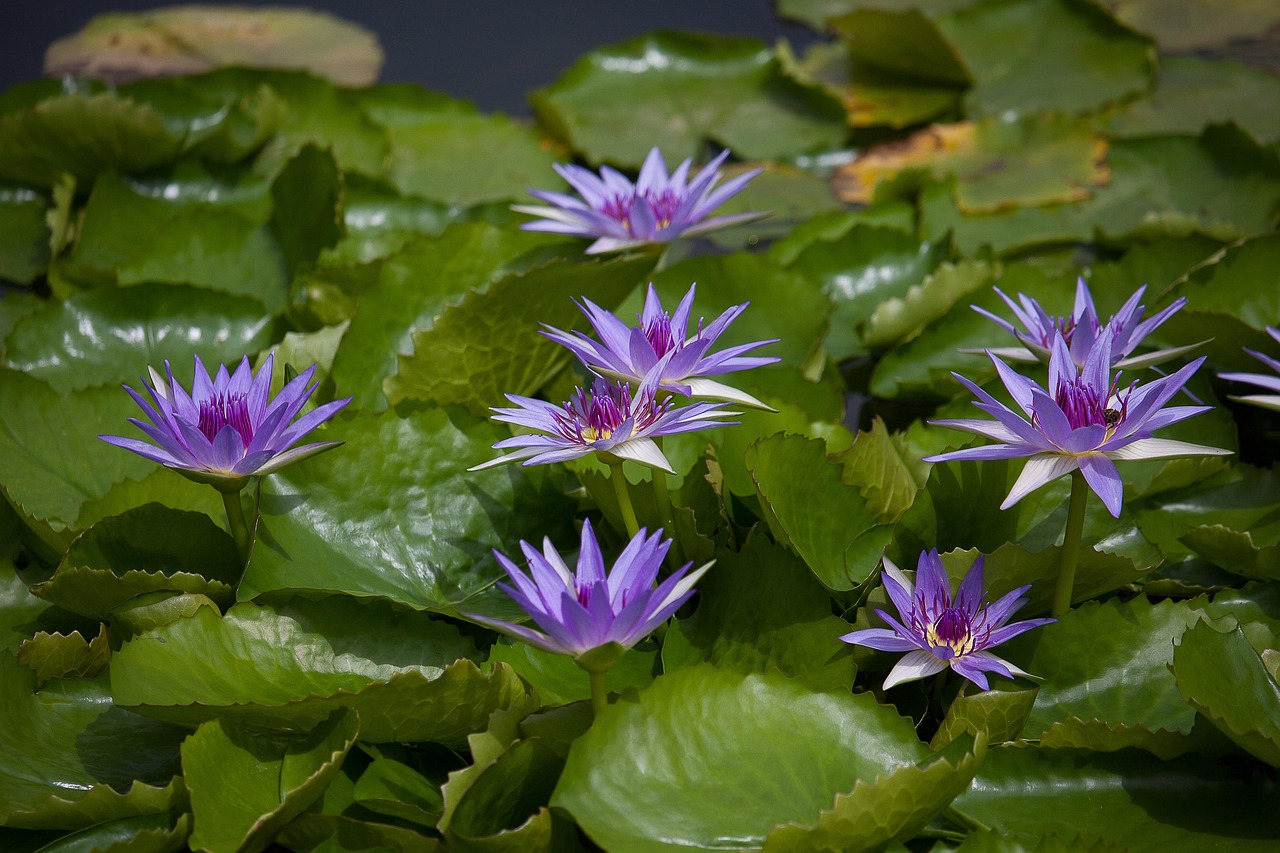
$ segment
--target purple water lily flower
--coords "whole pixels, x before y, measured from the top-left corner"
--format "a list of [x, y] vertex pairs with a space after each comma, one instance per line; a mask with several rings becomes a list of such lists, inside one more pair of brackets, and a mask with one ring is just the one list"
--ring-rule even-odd
[[633, 537], [608, 571], [590, 523], [584, 520], [576, 572], [571, 572], [548, 538], [540, 554], [529, 542], [521, 541], [520, 546], [528, 562], [528, 575], [498, 550], [493, 553], [515, 586], [497, 585], [527, 612], [540, 630], [470, 613], [467, 617], [544, 650], [573, 656], [585, 668], [604, 668], [667, 620], [694, 592], [693, 586], [711, 566], [710, 562], [689, 573], [692, 563], [686, 564], [655, 587], [656, 577], [672, 541], [661, 539], [661, 529], [649, 536], [643, 528]]
[[175, 470], [194, 481], [215, 485], [222, 490], [240, 490], [249, 477], [271, 473], [286, 465], [342, 444], [334, 440], [292, 447], [349, 402], [349, 397], [319, 406], [294, 422], [317, 385], [308, 385], [316, 369], [314, 365], [288, 383], [274, 399], [269, 399], [274, 355], [269, 355], [255, 377], [246, 356], [232, 375], [223, 364], [212, 379], [198, 356], [190, 395], [173, 376], [169, 363], [165, 362], [167, 380], [150, 368], [151, 383], [143, 382], [151, 402], [128, 386], [124, 386], [151, 423], [129, 418], [154, 444], [131, 438], [108, 435], [99, 438]]
[[771, 410], [768, 406], [749, 394], [706, 377], [779, 362], [777, 357], [746, 357], [744, 353], [777, 340], [773, 339], [733, 346], [715, 353], [708, 352], [722, 333], [745, 309], [748, 303], [732, 306], [706, 327], [699, 320], [696, 333], [690, 336], [688, 330], [697, 284], [691, 285], [672, 315], [664, 310], [655, 288], [650, 283], [642, 312], [637, 316], [638, 326], [629, 327], [614, 315], [584, 298], [581, 307], [600, 339], [599, 343], [576, 331], [565, 332], [548, 326], [542, 334], [571, 350], [588, 369], [613, 379], [640, 382], [664, 357], [671, 356], [658, 382], [659, 387], [685, 395], [726, 401]]
[[939, 673], [948, 667], [984, 690], [988, 689], [988, 671], [1010, 678], [1015, 676], [1034, 677], [988, 650], [1033, 628], [1057, 621], [1051, 618], [1037, 618], [1008, 625], [1009, 617], [1026, 602], [1024, 595], [1030, 585], [1015, 589], [988, 605], [983, 576], [984, 557], [979, 555], [952, 598], [950, 582], [936, 548], [919, 556], [915, 585], [885, 556], [883, 576], [884, 589], [900, 615], [901, 622], [882, 610], [875, 611], [893, 629], [873, 628], [854, 631], [839, 638], [846, 642], [888, 652], [907, 652], [888, 675], [883, 689]]
[[[1240, 396], [1231, 396], [1232, 399], [1280, 412], [1280, 361], [1245, 347], [1246, 352], [1272, 370], [1275, 375], [1235, 372], [1219, 374], [1219, 378], [1251, 384], [1275, 393]], [[1280, 329], [1268, 326], [1266, 330], [1275, 342], [1280, 343]]]
[[1061, 335], [1066, 342], [1073, 361], [1079, 369], [1083, 367], [1088, 355], [1104, 328], [1112, 330], [1111, 366], [1120, 369], [1135, 369], [1154, 365], [1186, 354], [1200, 347], [1201, 343], [1181, 347], [1164, 349], [1134, 357], [1129, 356], [1142, 340], [1186, 304], [1186, 297], [1180, 297], [1151, 317], [1143, 320], [1145, 306], [1139, 304], [1147, 285], [1139, 287], [1105, 326], [1100, 322], [1090, 290], [1082, 278], [1078, 278], [1074, 309], [1070, 316], [1061, 317], [1048, 314], [1035, 299], [1019, 293], [1017, 303], [997, 288], [993, 288], [1009, 307], [1022, 328], [981, 307], [971, 306], [974, 310], [992, 320], [1016, 337], [1025, 346], [1017, 348], [998, 348], [988, 350], [1011, 360], [1028, 361], [1047, 361], [1054, 336]]
[[969, 432], [996, 440], [998, 444], [961, 449], [926, 458], [927, 462], [1027, 458], [1027, 462], [1001, 508], [1008, 508], [1035, 489], [1078, 469], [1112, 515], [1119, 517], [1124, 487], [1113, 460], [1155, 459], [1194, 455], [1227, 455], [1229, 450], [1152, 437], [1152, 431], [1208, 410], [1208, 406], [1164, 406], [1182, 388], [1205, 358], [1197, 358], [1174, 373], [1140, 387], [1136, 382], [1121, 391], [1111, 376], [1111, 332], [1105, 328], [1088, 354], [1083, 371], [1077, 371], [1063, 336], [1056, 334], [1051, 343], [1048, 390], [1015, 372], [995, 354], [990, 356], [1003, 383], [1026, 417], [1008, 408], [970, 380], [953, 373], [978, 399], [974, 406], [995, 417], [995, 421], [972, 419], [937, 420], [929, 423]]
[[558, 405], [519, 395], [506, 395], [516, 408], [493, 408], [495, 420], [527, 427], [538, 432], [517, 435], [493, 444], [494, 449], [516, 449], [469, 469], [473, 471], [513, 461], [522, 461], [524, 465], [558, 462], [598, 453], [608, 458], [627, 459], [673, 473], [672, 467], [653, 439], [657, 437], [736, 423], [715, 419], [738, 414], [723, 410], [723, 403], [696, 402], [676, 409], [671, 397], [658, 401], [655, 396], [656, 387], [667, 365], [664, 357], [647, 375], [635, 393], [628, 383], [597, 378], [588, 389], [577, 388], [573, 399]]
[[515, 205], [511, 209], [543, 218], [520, 226], [525, 230], [552, 232], [597, 239], [586, 251], [590, 254], [617, 251], [647, 244], [669, 242], [683, 235], [693, 235], [757, 219], [767, 213], [746, 213], [706, 218], [713, 210], [743, 189], [762, 169], [746, 172], [716, 187], [720, 175], [719, 168], [728, 156], [727, 149], [691, 178], [688, 174], [692, 160], [685, 160], [671, 175], [657, 146], [648, 153], [635, 184], [609, 166], [602, 167], [599, 176], [581, 166], [556, 164], [554, 168], [579, 194], [581, 198], [557, 192], [530, 189], [530, 194], [549, 203], [551, 207]]

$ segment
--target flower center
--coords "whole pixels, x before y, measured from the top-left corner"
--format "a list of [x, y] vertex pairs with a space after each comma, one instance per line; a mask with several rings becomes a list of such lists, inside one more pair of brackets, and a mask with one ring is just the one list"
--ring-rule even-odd
[[655, 195], [645, 195], [644, 199], [650, 206], [659, 230], [669, 227], [679, 208], [681, 199], [670, 189], [664, 189], [661, 193]]
[[630, 211], [635, 198], [634, 193], [625, 195], [620, 194], [612, 196], [606, 199], [601, 209], [602, 214], [618, 222], [629, 234], [633, 233], [630, 221]]
[[567, 440], [585, 446], [610, 438], [629, 416], [634, 413], [633, 433], [645, 430], [674, 404], [669, 400], [659, 405], [651, 398], [640, 400], [634, 407], [628, 383], [597, 379], [589, 391], [578, 388], [573, 399], [564, 403], [561, 411], [555, 414], [556, 433]]
[[[671, 189], [665, 189], [658, 193], [646, 193], [639, 196], [649, 207], [655, 221], [655, 230], [661, 230], [670, 226], [679, 210], [681, 201], [680, 196]], [[630, 211], [637, 198], [637, 193], [633, 192], [626, 194], [617, 194], [606, 199], [600, 209], [601, 213], [617, 222], [630, 234], [635, 235], [630, 218]]]
[[669, 315], [665, 313], [644, 326], [643, 333], [653, 349], [655, 355], [660, 358], [670, 352], [679, 348], [680, 344], [674, 339]]
[[946, 607], [926, 632], [925, 640], [932, 646], [947, 646], [958, 656], [972, 652], [976, 646], [971, 617], [962, 607]]
[[212, 442], [224, 426], [230, 425], [239, 435], [243, 446], [247, 448], [252, 440], [254, 431], [249, 415], [246, 399], [247, 394], [217, 394], [210, 398], [200, 402], [198, 428], [204, 436]]

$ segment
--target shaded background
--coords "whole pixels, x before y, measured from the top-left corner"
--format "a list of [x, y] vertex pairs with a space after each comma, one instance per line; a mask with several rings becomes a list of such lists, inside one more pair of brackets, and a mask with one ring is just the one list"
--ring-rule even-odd
[[[357, 3], [341, 0], [317, 0], [309, 3], [249, 2], [221, 5], [298, 6], [324, 10], [375, 31], [385, 53], [381, 82], [414, 82], [440, 92], [474, 101], [483, 110], [527, 115], [526, 93], [551, 83], [576, 60], [591, 49], [624, 41], [657, 29], [678, 29], [758, 37], [770, 43], [782, 36], [801, 48], [819, 37], [805, 26], [778, 19], [771, 0], [651, 0], [629, 3], [582, 0], [476, 0], [379, 0]], [[145, 11], [169, 4], [151, 0], [114, 0], [107, 2], [4, 0], [6, 50], [0, 53], [0, 89], [42, 75], [44, 51], [53, 40], [79, 31], [94, 15], [109, 11]]]

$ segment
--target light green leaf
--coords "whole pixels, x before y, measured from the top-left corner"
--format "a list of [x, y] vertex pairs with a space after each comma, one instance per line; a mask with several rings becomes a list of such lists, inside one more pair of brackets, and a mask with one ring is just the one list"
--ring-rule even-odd
[[191, 847], [211, 853], [256, 853], [268, 847], [277, 831], [304, 812], [320, 796], [355, 741], [359, 730], [359, 715], [344, 709], [335, 712], [303, 738], [286, 741], [267, 737], [224, 720], [212, 720], [202, 725], [181, 745], [183, 771], [191, 797], [194, 826], [190, 841]]
[[987, 262], [943, 263], [917, 285], [910, 287], [902, 297], [892, 297], [880, 302], [868, 318], [863, 343], [871, 349], [882, 349], [898, 341], [914, 337], [925, 326], [950, 312], [957, 303], [989, 284], [993, 269]]
[[[660, 677], [634, 701], [621, 701], [600, 712], [591, 728], [574, 743], [551, 805], [568, 811], [594, 842], [615, 853], [668, 850], [759, 849], [775, 826], [790, 822], [812, 827], [843, 792], [921, 761], [929, 753], [917, 740], [909, 721], [863, 694], [809, 692], [800, 682], [772, 674], [742, 675], [703, 664]], [[644, 769], [653, 767], [665, 768], [660, 776]]]
[[941, 749], [966, 733], [977, 736], [980, 732], [990, 744], [996, 744], [1016, 740], [1021, 734], [1036, 697], [1038, 688], [1021, 689], [1006, 680], [992, 682], [992, 689], [969, 694], [967, 685], [948, 707], [946, 715], [930, 743], [931, 749]]
[[68, 634], [38, 632], [30, 639], [23, 641], [18, 650], [18, 662], [37, 673], [36, 686], [37, 690], [52, 678], [94, 678], [107, 668], [111, 652], [105, 623], [97, 635], [88, 641], [79, 631]]
[[[568, 656], [544, 651], [524, 643], [496, 643], [490, 650], [488, 661], [492, 663], [504, 663], [535, 688], [544, 705], [561, 705], [590, 699], [589, 675]], [[633, 648], [627, 650], [606, 673], [606, 688], [612, 693], [619, 693], [628, 688], [641, 688], [653, 681], [657, 651]]]
[[881, 419], [877, 417], [873, 420], [871, 430], [858, 433], [853, 445], [839, 456], [844, 468], [842, 477], [845, 482], [858, 488], [878, 523], [891, 523], [897, 520], [910, 506], [928, 478], [928, 463], [921, 462], [905, 445], [900, 436], [889, 433]]
[[322, 438], [348, 442], [343, 448], [291, 466], [262, 482], [256, 543], [238, 593], [241, 601], [272, 592], [314, 591], [341, 592], [361, 597], [382, 597], [420, 609], [483, 608], [475, 596], [504, 597], [487, 591], [502, 573], [490, 549], [507, 548], [520, 538], [567, 540], [574, 508], [553, 469], [507, 466], [473, 473], [466, 470], [493, 457], [492, 444], [509, 433], [495, 425], [441, 409], [428, 409], [401, 418], [391, 411], [379, 416], [361, 414], [350, 421], [329, 424]]
[[234, 540], [203, 514], [170, 509], [152, 502], [119, 515], [107, 518], [86, 530], [73, 542], [52, 577], [32, 588], [34, 593], [69, 611], [96, 619], [107, 619], [110, 611], [136, 596], [161, 590], [204, 595], [225, 606], [234, 601], [234, 588], [243, 568]]
[[35, 829], [74, 829], [121, 817], [166, 812], [184, 798], [180, 782], [170, 782], [178, 771], [178, 745], [187, 732], [182, 729], [133, 714], [112, 705], [105, 676], [94, 679], [56, 679], [35, 693], [35, 673], [21, 666], [13, 655], [4, 652], [0, 656], [0, 812], [0, 825]]
[[575, 301], [586, 297], [607, 311], [615, 307], [653, 269], [653, 258], [643, 258], [586, 264], [553, 262], [499, 279], [482, 292], [472, 291], [456, 304], [446, 304], [430, 329], [413, 332], [413, 354], [397, 356], [397, 372], [383, 383], [384, 394], [394, 407], [405, 400], [464, 405], [475, 414], [484, 415], [488, 407], [503, 403], [504, 394], [532, 395], [572, 357], [570, 351], [541, 334], [543, 325], [563, 329], [588, 325]]
[[394, 373], [397, 354], [411, 352], [413, 330], [430, 329], [448, 301], [460, 299], [467, 291], [495, 281], [514, 268], [513, 261], [522, 254], [547, 242], [546, 236], [510, 229], [501, 230], [483, 223], [453, 225], [437, 239], [416, 238], [385, 262], [375, 286], [361, 298], [359, 310], [344, 336], [333, 365], [332, 376], [341, 395], [354, 395], [356, 407], [380, 409], [385, 405], [382, 390], [382, 381]]
[[529, 96], [541, 124], [593, 161], [638, 167], [652, 146], [659, 140], [669, 165], [700, 154], [703, 141], [709, 139], [747, 159], [780, 159], [840, 145], [845, 133], [843, 110], [838, 101], [818, 87], [809, 87], [786, 77], [765, 43], [752, 39], [662, 31], [589, 53], [550, 86]]
[[[182, 286], [147, 285], [124, 289], [104, 288], [77, 294], [65, 300], [50, 302], [18, 323], [6, 341], [5, 360], [9, 366], [49, 383], [57, 392], [77, 391], [94, 386], [127, 383], [146, 396], [138, 377], [146, 378], [148, 365], [163, 373], [163, 363], [170, 360], [186, 388], [196, 353], [214, 371], [219, 362], [230, 364], [267, 346], [276, 331], [257, 300]], [[141, 439], [141, 434], [122, 423], [119, 427]], [[56, 339], [58, 347], [48, 345]]]
[[892, 526], [879, 523], [860, 490], [843, 482], [841, 467], [827, 460], [825, 443], [797, 436], [777, 435], [760, 440], [747, 448], [745, 462], [773, 535], [800, 556], [824, 585], [836, 591], [850, 590], [866, 580], [877, 566], [892, 533]]
[[1171, 668], [1182, 696], [1241, 748], [1260, 760], [1274, 766], [1280, 766], [1280, 688], [1238, 625], [1224, 632], [1206, 621], [1187, 629], [1174, 651]]

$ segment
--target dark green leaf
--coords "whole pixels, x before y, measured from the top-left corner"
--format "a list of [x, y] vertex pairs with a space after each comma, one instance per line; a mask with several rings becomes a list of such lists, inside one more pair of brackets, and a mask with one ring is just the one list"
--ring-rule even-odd
[[276, 177], [271, 186], [274, 208], [272, 226], [289, 271], [312, 265], [323, 250], [336, 244], [343, 234], [342, 178], [331, 151], [307, 143], [290, 159]]
[[854, 668], [847, 646], [837, 638], [848, 630], [849, 625], [831, 614], [830, 595], [813, 577], [805, 565], [781, 546], [771, 544], [763, 535], [752, 535], [739, 553], [725, 553], [697, 585], [700, 596], [697, 613], [669, 628], [664, 640], [663, 656], [666, 669], [673, 670], [672, 655], [678, 655], [682, 663], [701, 660], [747, 672], [777, 671], [787, 676], [796, 677], [815, 689], [832, 690], [847, 689], [853, 684]]
[[441, 825], [447, 840], [462, 853], [497, 853], [501, 851], [539, 853], [552, 850], [552, 815], [546, 807], [560, 774], [564, 761], [536, 738], [515, 743], [471, 778], [456, 800], [451, 799], [449, 811]]
[[1191, 56], [1166, 56], [1161, 59], [1157, 86], [1150, 94], [1129, 104], [1119, 112], [1108, 128], [1110, 134], [1124, 137], [1181, 133], [1198, 134], [1210, 123], [1233, 121], [1265, 144], [1280, 138], [1280, 118], [1264, 106], [1280, 97], [1280, 81], [1275, 74], [1228, 60], [1209, 60]]
[[30, 284], [47, 269], [50, 256], [50, 230], [46, 222], [47, 199], [40, 194], [29, 190], [13, 189], [0, 189], [0, 279], [19, 284]]
[[361, 775], [354, 788], [353, 795], [356, 801], [370, 810], [434, 828], [444, 808], [439, 787], [405, 764], [385, 757], [375, 759]]
[[1103, 840], [1124, 849], [1211, 849], [1215, 846], [1258, 853], [1273, 849], [1280, 826], [1280, 792], [1274, 780], [1187, 755], [1167, 761], [1134, 749], [1104, 754], [1081, 750], [1008, 746], [991, 748], [969, 791], [960, 795], [953, 805], [963, 813], [1026, 844], [1048, 834], [1085, 841]]
[[73, 677], [78, 678], [93, 678], [106, 669], [110, 658], [110, 649], [106, 625], [102, 625], [99, 634], [88, 640], [77, 631], [70, 634], [40, 632], [22, 643], [18, 650], [18, 662], [34, 671], [37, 677], [36, 684], [37, 690], [53, 678]]

